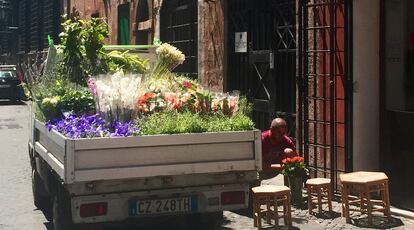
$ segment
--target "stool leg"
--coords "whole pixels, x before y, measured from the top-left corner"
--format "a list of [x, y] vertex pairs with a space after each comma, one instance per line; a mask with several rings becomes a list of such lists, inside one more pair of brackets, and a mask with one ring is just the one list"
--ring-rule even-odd
[[348, 223], [352, 222], [350, 220], [349, 210], [348, 193], [348, 187], [347, 185], [343, 185], [343, 198], [342, 196], [343, 200], [342, 201], [344, 205], [343, 208], [344, 215], [346, 219], [347, 224]]
[[291, 197], [290, 193], [289, 193], [286, 198], [287, 213], [288, 221], [288, 226], [291, 227], [292, 225], [291, 210]]
[[365, 204], [366, 206], [364, 199], [365, 195], [363, 190], [362, 192], [362, 188], [359, 192], [360, 203], [360, 207], [361, 211], [363, 209], [365, 209]]
[[261, 230], [262, 229], [262, 225], [261, 220], [262, 222], [261, 218], [262, 220], [260, 205], [261, 207], [260, 203], [260, 199], [259, 202], [257, 206], [257, 212], [258, 210], [257, 219], [257, 226], [258, 230]]
[[316, 188], [317, 192], [317, 194], [318, 198], [317, 196], [318, 202], [318, 212], [319, 214], [322, 213], [322, 188], [318, 187]]
[[266, 210], [267, 208], [266, 213], [266, 220], [267, 224], [271, 224], [271, 220], [270, 205], [270, 197], [266, 197]]
[[256, 208], [257, 204], [257, 199], [255, 195], [253, 193], [253, 213], [254, 227], [257, 227], [257, 215], [256, 217], [257, 213], [257, 206]]
[[277, 197], [276, 195], [274, 198], [274, 214], [275, 226], [275, 230], [279, 224], [278, 208]]
[[364, 190], [366, 197], [367, 207], [368, 223], [370, 225], [372, 225], [372, 208], [371, 199], [370, 195], [371, 196], [369, 191], [369, 187], [370, 186], [366, 185], [364, 187], [365, 192]]
[[386, 207], [385, 208], [387, 217], [390, 218], [391, 218], [390, 206], [389, 193], [388, 179], [385, 183], [384, 188], [385, 186], [384, 190], [385, 202]]
[[312, 187], [309, 185], [307, 185], [307, 189], [308, 201], [308, 210], [310, 215], [312, 211], [312, 196], [311, 191], [312, 193]]
[[288, 221], [287, 210], [287, 198], [286, 196], [283, 200], [283, 213], [284, 221], [284, 225], [288, 225], [289, 219]]
[[328, 204], [329, 212], [332, 212], [332, 190], [330, 184], [327, 189], [328, 190], [327, 192], [328, 200]]

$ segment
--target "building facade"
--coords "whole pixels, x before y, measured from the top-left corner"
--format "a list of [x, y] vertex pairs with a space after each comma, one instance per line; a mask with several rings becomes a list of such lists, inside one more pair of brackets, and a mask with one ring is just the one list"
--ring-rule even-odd
[[413, 61], [414, 57], [414, 4], [409, 0], [260, 0], [115, 0], [60, 0], [18, 0], [15, 6], [15, 21], [19, 28], [17, 45], [20, 55], [43, 50], [47, 44], [46, 36], [51, 35], [57, 42], [60, 29], [60, 14], [72, 14], [76, 10], [81, 18], [97, 16], [107, 18], [111, 34], [107, 42], [111, 44], [151, 44], [155, 38], [172, 44], [186, 53], [186, 62], [176, 70], [191, 75], [212, 91], [239, 91], [250, 99], [255, 107], [253, 117], [257, 128], [266, 129], [273, 117], [284, 117], [290, 126], [289, 135], [295, 137], [299, 152], [304, 155], [313, 176], [330, 177], [338, 187], [338, 175], [343, 172], [362, 170], [385, 171], [390, 176], [392, 203], [408, 209], [414, 209], [414, 201], [410, 195], [414, 190], [407, 182], [414, 173], [410, 163], [414, 161], [410, 141], [414, 135], [411, 129], [414, 119]]

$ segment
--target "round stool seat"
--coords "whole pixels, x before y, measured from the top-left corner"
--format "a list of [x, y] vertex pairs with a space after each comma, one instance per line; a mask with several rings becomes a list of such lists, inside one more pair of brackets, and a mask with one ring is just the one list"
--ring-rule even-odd
[[289, 192], [290, 190], [290, 188], [286, 186], [267, 185], [262, 185], [262, 186], [253, 187], [252, 190], [254, 194], [265, 194], [272, 193]]
[[331, 183], [331, 179], [327, 178], [311, 178], [313, 179], [309, 179], [306, 181], [306, 185], [318, 186], [321, 185], [327, 185]]

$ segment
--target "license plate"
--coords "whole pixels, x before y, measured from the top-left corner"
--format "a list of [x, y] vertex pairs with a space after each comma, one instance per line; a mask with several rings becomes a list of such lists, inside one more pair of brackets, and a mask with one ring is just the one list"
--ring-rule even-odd
[[10, 85], [0, 85], [0, 88], [10, 88], [12, 86]]
[[130, 202], [130, 215], [132, 216], [143, 215], [147, 215], [167, 213], [180, 213], [193, 212], [197, 210], [197, 200], [195, 196], [185, 197], [174, 198], [162, 199], [140, 200], [135, 200]]

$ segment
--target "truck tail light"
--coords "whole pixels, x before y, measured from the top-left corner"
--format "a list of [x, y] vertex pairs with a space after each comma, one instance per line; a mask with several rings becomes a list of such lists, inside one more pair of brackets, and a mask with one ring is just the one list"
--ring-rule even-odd
[[241, 204], [243, 204], [245, 201], [245, 195], [244, 191], [234, 191], [230, 192], [225, 192], [221, 193], [221, 204], [224, 205]]
[[106, 215], [107, 213], [107, 204], [106, 202], [102, 202], [100, 203], [96, 203], [82, 204], [80, 207], [80, 216], [84, 218], [84, 217], [101, 216]]

